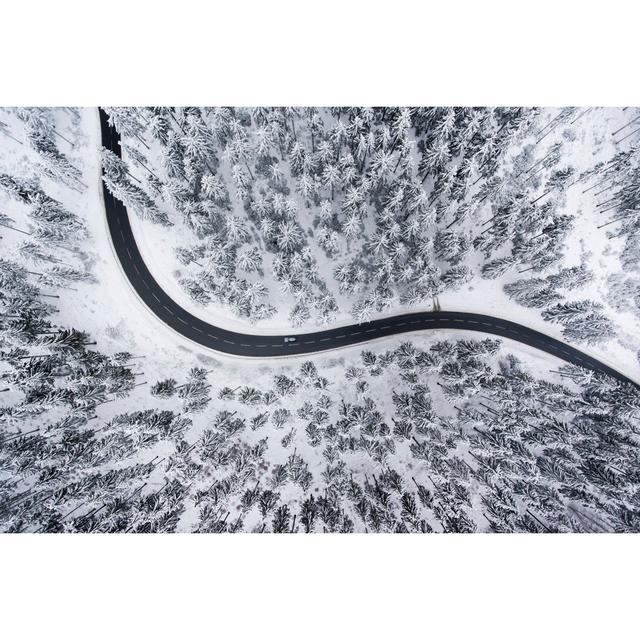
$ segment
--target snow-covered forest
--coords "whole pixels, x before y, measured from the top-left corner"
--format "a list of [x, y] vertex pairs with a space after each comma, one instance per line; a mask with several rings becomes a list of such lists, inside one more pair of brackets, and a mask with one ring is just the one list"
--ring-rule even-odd
[[194, 314], [228, 326], [305, 328], [435, 305], [480, 312], [484, 301], [511, 317], [598, 353], [632, 374], [640, 368], [640, 109], [223, 108], [120, 108], [107, 110], [123, 141], [123, 160], [101, 147], [97, 113], [91, 109], [0, 109], [0, 530], [7, 532], [497, 532], [640, 531], [640, 395], [636, 389], [510, 342], [458, 331], [414, 334], [320, 356], [260, 363], [231, 362], [164, 329], [131, 292], [113, 254], [106, 229], [101, 179], [132, 214], [134, 229], [149, 268], [171, 295], [191, 302]]
[[141, 217], [138, 233], [146, 259], [163, 284], [202, 315], [229, 322], [233, 317], [257, 328], [312, 327], [336, 322], [361, 321], [411, 308], [430, 308], [437, 297], [447, 308], [474, 305], [500, 309], [578, 344], [598, 345], [606, 352], [609, 341], [619, 342], [632, 362], [640, 349], [639, 265], [640, 243], [638, 137], [640, 113], [639, 109], [447, 108], [120, 108], [107, 110], [123, 141], [123, 162], [104, 150], [108, 187]]

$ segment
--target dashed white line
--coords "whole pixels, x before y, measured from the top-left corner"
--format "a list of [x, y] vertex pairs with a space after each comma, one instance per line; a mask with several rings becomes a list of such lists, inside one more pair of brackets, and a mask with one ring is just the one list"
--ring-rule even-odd
[[205, 332], [201, 329], [193, 325], [192, 324], [192, 328], [200, 333], [204, 333]]
[[235, 342], [227, 340], [228, 339], [224, 339], [223, 341], [228, 344], [235, 344]]

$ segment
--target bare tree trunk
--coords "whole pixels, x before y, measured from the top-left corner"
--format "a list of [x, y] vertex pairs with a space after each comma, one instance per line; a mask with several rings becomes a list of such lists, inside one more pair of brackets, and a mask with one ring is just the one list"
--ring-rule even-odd
[[618, 186], [618, 184], [616, 183], [612, 183], [612, 184], [608, 186], [594, 194], [594, 198], [607, 191]]
[[550, 151], [541, 159], [529, 167], [529, 169], [520, 171], [515, 177], [514, 179], [517, 178], [524, 173], [525, 174], [529, 173], [532, 170], [540, 164], [544, 162], [553, 152], [554, 151]]
[[[0, 442], [1, 445], [7, 442], [39, 431], [40, 429], [39, 427], [29, 431], [12, 434], [4, 438]], [[3, 390], [4, 391], [8, 391], [8, 388]]]
[[611, 134], [613, 136], [617, 135], [619, 132], [630, 126], [637, 121], [640, 120], [640, 116], [636, 116], [638, 117], [634, 118], [622, 127], [617, 130]]
[[550, 530], [544, 523], [531, 512], [529, 508], [527, 508], [526, 511], [529, 515], [541, 525], [545, 530], [545, 531], [549, 532]]
[[544, 131], [554, 123], [562, 116], [563, 112], [563, 110], [561, 110], [559, 114], [558, 114], [542, 129], [536, 134], [535, 135], [537, 136], [544, 132]]
[[152, 175], [157, 179], [159, 180], [158, 176], [152, 171], [142, 162], [141, 161], [136, 159], [135, 161], [137, 162]]
[[611, 210], [618, 208], [620, 205], [620, 203], [618, 203], [614, 205], [605, 209], [601, 210], [600, 213], [605, 213]]
[[34, 235], [33, 234], [13, 227], [9, 225], [0, 222], [0, 226], [4, 227], [23, 234], [30, 236]]
[[626, 218], [626, 215], [614, 219], [602, 225], [597, 226], [598, 229], [600, 229]]
[[615, 196], [611, 198], [608, 200], [606, 200], [601, 203], [597, 203], [596, 206], [598, 208], [608, 205], [614, 202], [618, 201], [618, 195], [615, 195]]
[[551, 193], [552, 189], [550, 189], [537, 198], [531, 202], [531, 204], [535, 204], [538, 201], [546, 196], [550, 193]]
[[594, 107], [590, 107], [586, 109], [581, 113], [573, 120], [570, 123], [569, 121], [569, 125], [572, 125], [589, 112]]
[[150, 150], [150, 148], [146, 143], [138, 134], [134, 134], [134, 135], [144, 146], [147, 150]]
[[[16, 142], [21, 145], [23, 145], [23, 142], [14, 137], [12, 134], [8, 133], [8, 132], [4, 127], [0, 127], [0, 131], [1, 131], [8, 137]], [[0, 125], [3, 124], [0, 121]]]
[[69, 140], [61, 134], [55, 130], [55, 126], [52, 130], [54, 134], [61, 138], [62, 139], [66, 142], [67, 142], [73, 149], [75, 145]]
[[169, 107], [168, 111], [170, 116], [176, 124], [180, 129], [185, 136], [186, 134], [186, 133], [182, 126], [180, 124], [175, 117], [171, 109]]
[[134, 180], [139, 184], [141, 184], [141, 182], [138, 178], [133, 175], [127, 170], [125, 170], [125, 172], [128, 176]]
[[619, 140], [615, 141], [616, 145], [617, 144], [625, 140], [631, 136], [639, 132], [640, 132], [640, 128], [638, 128], [630, 133]]

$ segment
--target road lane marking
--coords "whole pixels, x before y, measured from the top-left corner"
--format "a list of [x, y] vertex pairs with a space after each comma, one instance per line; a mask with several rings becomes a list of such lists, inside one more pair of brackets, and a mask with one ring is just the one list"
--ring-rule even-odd
[[224, 339], [223, 341], [228, 344], [235, 344], [235, 342], [227, 340], [228, 339]]
[[361, 335], [362, 332], [354, 332], [349, 335], [351, 336], [356, 336]]
[[205, 332], [201, 329], [193, 325], [192, 324], [192, 328], [200, 333], [204, 333]]
[[336, 336], [336, 339], [342, 339], [346, 337], [346, 334], [341, 334], [343, 335]]

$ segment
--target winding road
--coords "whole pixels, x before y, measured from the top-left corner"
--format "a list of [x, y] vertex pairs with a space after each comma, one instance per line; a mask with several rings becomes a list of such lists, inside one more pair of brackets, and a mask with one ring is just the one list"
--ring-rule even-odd
[[[113, 246], [127, 278], [141, 300], [162, 322], [187, 338], [208, 348], [231, 355], [255, 358], [267, 358], [309, 354], [333, 349], [342, 348], [380, 338], [424, 330], [445, 329], [469, 330], [516, 340], [569, 362], [615, 378], [640, 388], [636, 382], [593, 357], [561, 341], [517, 323], [482, 314], [447, 311], [409, 313], [359, 324], [295, 335], [295, 342], [285, 342], [285, 335], [262, 335], [238, 333], [210, 324], [188, 312], [167, 295], [152, 276], [141, 255], [131, 228], [126, 208], [120, 201], [114, 198], [103, 183], [103, 191], [107, 220]], [[107, 114], [100, 108], [100, 117], [102, 144], [121, 158], [120, 137], [114, 128], [109, 126]]]

